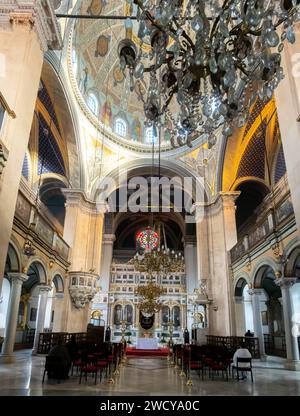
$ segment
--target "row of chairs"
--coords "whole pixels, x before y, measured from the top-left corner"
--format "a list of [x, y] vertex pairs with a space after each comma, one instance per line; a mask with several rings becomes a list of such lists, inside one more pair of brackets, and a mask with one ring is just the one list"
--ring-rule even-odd
[[125, 355], [126, 347], [123, 343], [104, 343], [94, 348], [86, 348], [86, 345], [80, 350], [78, 352], [71, 362], [71, 367], [65, 363], [64, 358], [48, 356], [46, 358], [43, 379], [43, 383], [47, 372], [49, 378], [55, 378], [59, 381], [68, 377], [69, 369], [72, 377], [76, 370], [76, 376], [79, 376], [79, 383], [81, 383], [83, 378], [87, 381], [88, 376], [93, 376], [95, 385], [97, 383], [98, 375], [101, 383], [103, 374], [104, 372], [106, 378], [112, 379], [114, 374], [116, 373]]
[[228, 381], [231, 374], [233, 379], [236, 376], [238, 380], [241, 373], [250, 372], [252, 383], [253, 381], [252, 362], [251, 358], [238, 358], [236, 367], [232, 365], [232, 361], [233, 353], [219, 347], [202, 346], [194, 345], [178, 345], [173, 345], [173, 361], [176, 367], [181, 368], [181, 374], [186, 376], [188, 380], [190, 380], [191, 372], [196, 371], [199, 376], [203, 380], [206, 373], [213, 381], [216, 376], [222, 375], [222, 378]]

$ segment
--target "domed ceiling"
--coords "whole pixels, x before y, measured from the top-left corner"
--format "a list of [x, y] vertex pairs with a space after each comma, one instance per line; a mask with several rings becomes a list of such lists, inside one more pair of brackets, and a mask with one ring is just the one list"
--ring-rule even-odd
[[[144, 117], [143, 102], [139, 99], [137, 87], [131, 93], [129, 79], [125, 78], [120, 68], [118, 53], [118, 45], [123, 38], [129, 37], [137, 43], [138, 39], [136, 33], [137, 23], [133, 23], [133, 28], [128, 27], [131, 21], [123, 20], [109, 20], [77, 19], [74, 24], [70, 53], [71, 71], [92, 120], [97, 121], [104, 125], [113, 140], [140, 151], [151, 152], [153, 144], [157, 144], [158, 140], [153, 133], [153, 129], [144, 124]], [[129, 8], [126, 1], [112, 0], [83, 0], [78, 2], [75, 10], [77, 14], [98, 16], [103, 15], [125, 16], [129, 14]], [[161, 151], [171, 150], [170, 133], [166, 129], [161, 135]], [[147, 50], [147, 45], [142, 46]]]

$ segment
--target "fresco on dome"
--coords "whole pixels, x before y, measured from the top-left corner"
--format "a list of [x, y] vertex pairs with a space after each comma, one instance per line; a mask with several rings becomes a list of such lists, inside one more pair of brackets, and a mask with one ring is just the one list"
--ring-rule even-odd
[[106, 100], [102, 108], [101, 113], [100, 119], [103, 123], [104, 125], [111, 126], [112, 124], [112, 115], [113, 117], [111, 102], [109, 98], [108, 100]]
[[139, 141], [142, 135], [142, 128], [141, 123], [138, 117], [134, 117], [132, 125], [131, 124], [132, 130], [132, 139], [135, 141]]
[[86, 67], [85, 66], [81, 72], [81, 75], [79, 81], [79, 88], [81, 92], [81, 93], [86, 94], [87, 91], [90, 83], [89, 80], [89, 69]]
[[115, 83], [120, 83], [124, 81], [124, 75], [122, 71], [121, 70], [119, 65], [116, 65], [113, 71], [113, 75]]
[[166, 142], [170, 142], [171, 141], [171, 137], [172, 123], [169, 121], [167, 125], [167, 127], [164, 132], [164, 139]]
[[[110, 132], [114, 130], [114, 120], [121, 114], [125, 114], [121, 118], [127, 121], [128, 133], [124, 139], [132, 141], [133, 146], [138, 150], [141, 144], [147, 144], [145, 136], [146, 129], [144, 125], [145, 118], [143, 100], [146, 94], [147, 86], [147, 81], [135, 84], [133, 91], [129, 87], [129, 77], [126, 78], [120, 68], [118, 49], [119, 42], [128, 35], [138, 45], [139, 41], [137, 37], [138, 23], [134, 21], [128, 32], [128, 21], [113, 20], [108, 23], [102, 19], [79, 19], [74, 22], [73, 33], [69, 50], [70, 52], [71, 74], [76, 79], [79, 91], [86, 105], [84, 111], [89, 111], [92, 115], [92, 110], [88, 106], [89, 92], [93, 92], [98, 101], [99, 115], [99, 121], [108, 127]], [[136, 5], [132, 2], [121, 2], [117, 0], [82, 0], [79, 7], [73, 10], [79, 14], [87, 14], [91, 16], [110, 15], [117, 15], [124, 16], [136, 13]], [[166, 149], [171, 150], [170, 133], [167, 129], [162, 135], [162, 143]], [[147, 39], [143, 49], [148, 51], [150, 46]], [[141, 146], [144, 152], [145, 147]], [[133, 9], [130, 13], [131, 6]]]
[[98, 56], [104, 57], [108, 53], [109, 47], [110, 42], [111, 38], [110, 36], [100, 35], [97, 41], [95, 55], [95, 57], [100, 57]]
[[102, 0], [92, 0], [87, 10], [87, 14], [89, 14], [93, 16], [99, 16], [102, 10], [104, 5], [104, 1]]

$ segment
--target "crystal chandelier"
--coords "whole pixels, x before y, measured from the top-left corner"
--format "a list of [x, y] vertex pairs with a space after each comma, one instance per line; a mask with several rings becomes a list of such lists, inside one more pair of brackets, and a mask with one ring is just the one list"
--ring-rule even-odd
[[[162, 303], [159, 298], [165, 293], [165, 289], [155, 283], [155, 277], [164, 276], [176, 272], [181, 272], [184, 267], [184, 258], [180, 252], [178, 254], [166, 247], [166, 242], [164, 226], [161, 222], [158, 222], [159, 232], [157, 232], [149, 226], [143, 231], [138, 233], [137, 236], [138, 251], [129, 263], [134, 265], [135, 270], [141, 273], [145, 273], [147, 276], [147, 284], [142, 284], [137, 286], [135, 293], [140, 296], [141, 300], [138, 305], [139, 310], [146, 316], [151, 316], [162, 308]], [[165, 245], [160, 246], [161, 227], [164, 237]]]
[[152, 279], [154, 275], [166, 275], [170, 273], [179, 272], [183, 270], [184, 264], [184, 258], [180, 252], [177, 254], [173, 249], [172, 252], [169, 248], [165, 248], [163, 244], [162, 247], [153, 250], [145, 251], [141, 253], [137, 253], [131, 261], [137, 271], [145, 273]]
[[150, 280], [147, 285], [141, 285], [137, 287], [136, 292], [142, 299], [138, 305], [139, 310], [141, 310], [145, 316], [151, 316], [162, 308], [162, 303], [159, 299], [164, 293], [165, 295], [165, 290], [161, 287], [155, 284], [154, 280]]
[[156, 249], [145, 251], [141, 253], [137, 253], [130, 262], [135, 268], [139, 272], [147, 274], [147, 285], [138, 285], [135, 292], [142, 298], [138, 305], [139, 311], [140, 309], [145, 316], [151, 316], [162, 308], [162, 303], [158, 298], [165, 293], [165, 289], [155, 283], [155, 276], [168, 275], [166, 274], [182, 271], [184, 266], [184, 258], [181, 253], [177, 254], [169, 249], [163, 246]]
[[[133, 7], [137, 8], [138, 31], [139, 47], [129, 38], [123, 40], [119, 45], [120, 66], [124, 73], [129, 72], [131, 90], [138, 91], [139, 98], [143, 101], [147, 125], [155, 129], [163, 127], [169, 130], [173, 147], [186, 145], [191, 146], [194, 139], [203, 135], [211, 148], [217, 141], [216, 133], [222, 131], [224, 137], [229, 137], [233, 131], [233, 127], [241, 127], [246, 123], [250, 108], [258, 97], [265, 101], [270, 99], [279, 83], [284, 77], [281, 65], [281, 54], [285, 40], [291, 43], [295, 42], [293, 25], [300, 20], [298, 0], [149, 0], [127, 0], [133, 13]], [[276, 30], [282, 26], [281, 34]]]

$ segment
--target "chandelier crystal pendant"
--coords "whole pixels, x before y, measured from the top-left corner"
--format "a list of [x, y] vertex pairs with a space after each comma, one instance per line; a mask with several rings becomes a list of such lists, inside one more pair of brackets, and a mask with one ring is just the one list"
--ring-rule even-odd
[[226, 138], [231, 135], [234, 127], [242, 127], [246, 122], [251, 107], [257, 98], [268, 101], [284, 76], [281, 64], [281, 54], [286, 40], [291, 43], [295, 42], [294, 24], [300, 21], [299, 0], [150, 0], [127, 0], [133, 11], [133, 7], [137, 8], [139, 48], [131, 39], [124, 39], [119, 45], [120, 66], [124, 73], [129, 72], [131, 90], [138, 91], [139, 98], [143, 101], [147, 125], [156, 128], [164, 127], [169, 130], [173, 147], [186, 145], [191, 146], [195, 138], [204, 136], [209, 146], [213, 147], [217, 140], [216, 134], [221, 131]]

